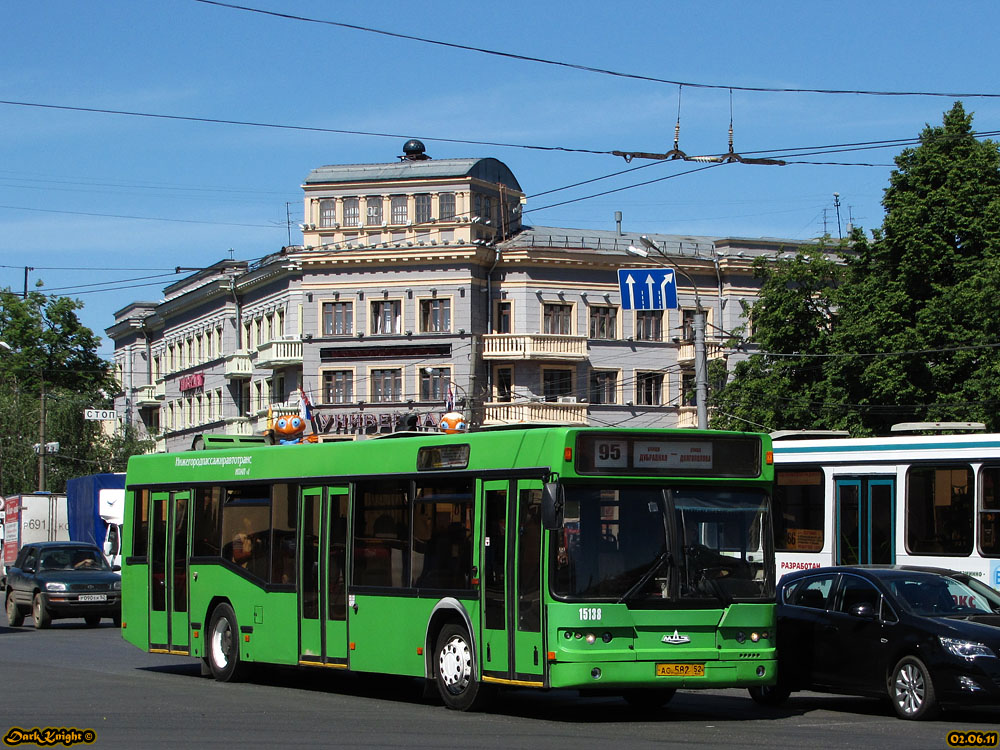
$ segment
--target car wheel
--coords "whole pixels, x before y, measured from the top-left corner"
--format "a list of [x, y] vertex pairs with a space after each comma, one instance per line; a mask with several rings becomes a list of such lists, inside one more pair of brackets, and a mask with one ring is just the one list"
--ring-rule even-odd
[[934, 688], [929, 671], [921, 660], [911, 655], [900, 660], [892, 671], [888, 687], [890, 700], [896, 713], [899, 718], [911, 720], [927, 719], [937, 715], [939, 709]]
[[98, 627], [102, 619], [100, 615], [87, 615], [84, 618], [87, 626], [92, 628], [94, 627]]
[[764, 706], [773, 707], [781, 705], [787, 700], [791, 692], [788, 688], [778, 685], [772, 686], [756, 686], [748, 688], [749, 695], [755, 703]]
[[447, 708], [464, 711], [472, 710], [482, 704], [488, 692], [476, 677], [473, 660], [472, 642], [465, 628], [457, 625], [446, 625], [441, 631], [437, 639], [435, 651], [435, 675], [439, 693]]
[[220, 604], [213, 612], [209, 626], [208, 655], [208, 665], [214, 679], [224, 682], [232, 682], [240, 680], [244, 671], [239, 657], [239, 631], [234, 610], [227, 604]]
[[622, 696], [631, 707], [641, 711], [654, 711], [664, 706], [672, 699], [676, 692], [676, 688], [636, 688], [623, 691]]
[[33, 598], [32, 613], [34, 621], [34, 625], [36, 629], [44, 629], [49, 627], [51, 623], [51, 616], [45, 606], [40, 593], [36, 593]]
[[18, 627], [22, 626], [25, 618], [25, 614], [21, 610], [14, 600], [12, 591], [8, 591], [6, 597], [6, 612], [9, 626], [14, 627]]

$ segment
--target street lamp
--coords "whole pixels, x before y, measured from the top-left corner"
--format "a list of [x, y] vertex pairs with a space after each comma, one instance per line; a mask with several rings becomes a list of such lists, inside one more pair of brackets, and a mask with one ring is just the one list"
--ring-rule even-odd
[[639, 240], [645, 248], [640, 248], [630, 245], [627, 250], [631, 254], [646, 258], [661, 265], [670, 267], [686, 279], [693, 289], [695, 298], [695, 313], [693, 324], [695, 359], [696, 411], [698, 429], [708, 429], [707, 406], [707, 355], [705, 342], [706, 320], [706, 311], [702, 305], [698, 288], [694, 280], [677, 265], [663, 250], [643, 234]]

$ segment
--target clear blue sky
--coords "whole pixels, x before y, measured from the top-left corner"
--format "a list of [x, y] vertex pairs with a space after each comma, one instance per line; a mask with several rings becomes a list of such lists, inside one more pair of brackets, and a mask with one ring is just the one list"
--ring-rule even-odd
[[[183, 0], [51, 0], [5, 4], [0, 19], [0, 179], [0, 286], [21, 290], [27, 264], [30, 287], [81, 298], [83, 322], [102, 335], [115, 310], [134, 300], [158, 300], [175, 275], [143, 278], [229, 258], [256, 259], [288, 243], [286, 204], [290, 204], [293, 244], [301, 243], [301, 182], [312, 168], [326, 164], [394, 161], [406, 137], [420, 137], [432, 157], [496, 157], [511, 167], [529, 198], [525, 220], [535, 225], [614, 229], [614, 211], [623, 211], [626, 231], [800, 239], [838, 233], [833, 193], [840, 193], [842, 223], [874, 228], [882, 223], [881, 197], [898, 147], [794, 157], [793, 161], [864, 163], [882, 166], [726, 165], [683, 176], [698, 165], [675, 160], [561, 192], [538, 194], [641, 165], [610, 155], [537, 150], [434, 140], [473, 141], [578, 149], [665, 152], [672, 147], [679, 86], [605, 75]], [[732, 91], [726, 87], [946, 92], [1000, 94], [994, 50], [1000, 4], [991, 2], [738, 2], [627, 0], [616, 2], [347, 2], [244, 0], [249, 7], [649, 77], [724, 88], [682, 88], [680, 148], [690, 155], [725, 153], [731, 110], [738, 154], [916, 137], [926, 123], [938, 124], [953, 98]], [[965, 98], [977, 131], [1000, 130], [1000, 98]], [[277, 128], [95, 113], [69, 107], [290, 126]], [[677, 177], [559, 206], [553, 204], [672, 175]], [[308, 128], [395, 134], [390, 137], [324, 132]]]

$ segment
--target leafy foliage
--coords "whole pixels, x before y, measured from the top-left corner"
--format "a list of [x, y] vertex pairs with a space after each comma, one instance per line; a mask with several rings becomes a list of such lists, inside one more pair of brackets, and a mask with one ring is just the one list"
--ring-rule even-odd
[[[764, 281], [760, 299], [753, 309], [755, 340], [764, 351], [736, 367], [733, 379], [713, 400], [719, 414], [712, 426], [737, 427], [744, 419], [769, 429], [807, 428], [848, 429], [855, 434], [884, 434], [894, 422], [906, 421], [982, 421], [991, 429], [1000, 429], [996, 398], [1000, 390], [1000, 340], [996, 328], [1000, 315], [1000, 150], [995, 142], [977, 140], [972, 130], [972, 119], [958, 102], [945, 116], [941, 127], [925, 127], [918, 146], [901, 152], [882, 201], [887, 213], [882, 227], [869, 239], [857, 231], [842, 254], [843, 264], [827, 274], [806, 268], [806, 253], [789, 262], [759, 262], [757, 272]], [[794, 352], [823, 355], [803, 358], [772, 356]]]
[[[39, 488], [39, 461], [33, 445], [40, 442], [60, 444], [58, 453], [45, 456], [45, 490], [62, 491], [70, 477], [98, 472], [123, 470], [128, 452], [141, 452], [150, 448], [149, 441], [139, 441], [127, 432], [111, 437], [102, 432], [100, 422], [84, 420], [86, 408], [110, 408], [112, 404], [108, 393], [114, 390], [108, 363], [96, 354], [100, 339], [79, 321], [76, 312], [82, 303], [65, 297], [49, 297], [33, 291], [24, 299], [8, 290], [0, 290], [0, 339], [10, 347], [0, 351], [0, 494], [7, 495], [33, 491]], [[44, 403], [44, 432], [40, 430]]]

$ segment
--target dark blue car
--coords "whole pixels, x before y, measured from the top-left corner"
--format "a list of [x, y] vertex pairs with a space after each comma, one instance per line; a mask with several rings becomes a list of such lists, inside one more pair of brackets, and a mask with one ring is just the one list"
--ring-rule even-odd
[[97, 626], [102, 618], [111, 618], [118, 627], [121, 623], [121, 575], [110, 566], [99, 548], [93, 544], [77, 542], [38, 542], [24, 545], [19, 552], [14, 564], [8, 571], [5, 584], [5, 601], [8, 624], [15, 627], [23, 625], [26, 614], [30, 611], [36, 628], [46, 628], [56, 618], [84, 618], [88, 626]]
[[756, 701], [773, 706], [785, 700], [793, 690], [807, 690], [889, 698], [898, 717], [905, 719], [931, 718], [944, 706], [975, 703], [1000, 704], [1000, 594], [967, 574], [931, 568], [841, 566], [798, 571], [785, 575], [779, 582], [777, 596], [779, 666], [777, 686], [750, 691]]

